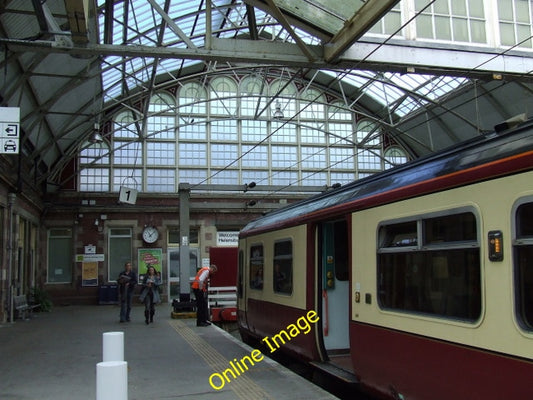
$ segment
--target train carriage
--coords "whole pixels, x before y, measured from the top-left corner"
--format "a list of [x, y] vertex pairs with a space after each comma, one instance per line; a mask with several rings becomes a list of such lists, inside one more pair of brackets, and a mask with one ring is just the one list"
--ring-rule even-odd
[[309, 333], [280, 337], [279, 349], [321, 368], [352, 374], [363, 389], [382, 398], [411, 399], [470, 399], [533, 398], [533, 386], [529, 383], [533, 372], [533, 125], [531, 121], [507, 131], [485, 135], [447, 150], [288, 206], [250, 223], [241, 231], [239, 243], [238, 300], [239, 328], [243, 339], [260, 341], [285, 329], [310, 310], [315, 310], [320, 320]]

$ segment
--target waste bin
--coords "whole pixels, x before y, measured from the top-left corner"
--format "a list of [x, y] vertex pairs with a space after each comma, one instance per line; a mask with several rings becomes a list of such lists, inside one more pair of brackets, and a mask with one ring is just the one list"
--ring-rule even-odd
[[114, 304], [118, 304], [118, 284], [114, 283], [109, 283], [107, 284], [103, 284], [99, 286], [98, 294], [99, 298], [98, 304], [103, 305]]

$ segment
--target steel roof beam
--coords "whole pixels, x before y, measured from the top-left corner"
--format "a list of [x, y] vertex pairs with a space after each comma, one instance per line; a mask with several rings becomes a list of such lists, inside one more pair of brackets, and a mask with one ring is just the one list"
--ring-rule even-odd
[[212, 37], [212, 49], [168, 48], [151, 46], [129, 45], [88, 44], [84, 46], [61, 46], [51, 41], [29, 41], [14, 39], [0, 38], [0, 44], [7, 45], [11, 52], [27, 52], [64, 53], [76, 56], [106, 56], [139, 57], [166, 59], [183, 59], [258, 64], [280, 65], [294, 67], [304, 66], [310, 68], [353, 68], [380, 71], [390, 71], [451, 76], [478, 77], [491, 80], [494, 74], [507, 78], [519, 78], [526, 81], [533, 81], [533, 58], [518, 50], [502, 53], [484, 48], [477, 48], [473, 46], [463, 49], [457, 46], [426, 47], [406, 41], [390, 44], [360, 42], [345, 52], [337, 64], [327, 64], [322, 55], [323, 46], [306, 46], [316, 56], [313, 62], [301, 53], [301, 49], [296, 44], [238, 39], [221, 39]]
[[324, 57], [327, 62], [333, 62], [343, 53], [349, 48], [360, 38], [384, 15], [400, 0], [368, 0], [352, 17], [346, 20], [343, 28], [333, 36], [333, 37], [324, 47]]

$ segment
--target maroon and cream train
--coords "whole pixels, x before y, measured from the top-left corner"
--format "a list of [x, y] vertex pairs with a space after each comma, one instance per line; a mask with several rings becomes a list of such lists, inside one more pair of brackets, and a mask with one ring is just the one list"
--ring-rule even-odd
[[238, 285], [238, 317], [240, 333], [244, 340], [259, 345], [264, 337], [276, 335], [311, 310], [316, 310], [320, 319], [310, 332], [285, 339], [280, 349], [320, 367], [335, 366], [354, 375], [362, 389], [380, 398], [413, 399], [533, 399], [533, 122], [529, 121], [516, 128], [480, 137], [450, 149], [313, 197], [271, 213], [247, 225], [240, 233]]

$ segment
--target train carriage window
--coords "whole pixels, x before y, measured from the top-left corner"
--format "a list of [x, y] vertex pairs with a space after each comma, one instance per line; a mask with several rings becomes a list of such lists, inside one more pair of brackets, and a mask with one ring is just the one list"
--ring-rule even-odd
[[423, 221], [424, 231], [424, 244], [429, 245], [439, 243], [444, 243], [473, 241], [477, 240], [477, 233], [475, 216], [471, 213], [462, 213], [458, 214], [434, 218], [430, 218]]
[[292, 245], [292, 241], [287, 240], [277, 242], [274, 244], [273, 287], [275, 293], [292, 294], [293, 284], [293, 264]]
[[417, 221], [409, 221], [409, 222], [385, 225], [380, 228], [379, 239], [381, 248], [402, 247], [416, 246], [418, 242], [417, 225]]
[[515, 224], [516, 230], [514, 243], [514, 257], [516, 296], [516, 311], [519, 322], [525, 330], [533, 331], [533, 233], [533, 203], [526, 203], [521, 205], [516, 209]]
[[479, 318], [481, 313], [481, 297], [480, 252], [478, 239], [476, 218], [473, 213], [467, 212], [427, 218], [418, 218], [412, 221], [382, 225], [379, 230], [378, 267], [378, 300], [381, 308], [462, 320], [473, 322]]
[[264, 258], [263, 245], [253, 245], [250, 249], [250, 261], [249, 265], [250, 275], [250, 288], [258, 290], [263, 290], [263, 281], [264, 277], [263, 273], [264, 263]]

